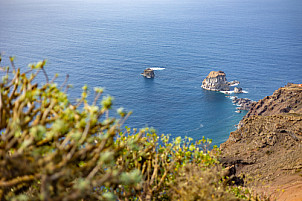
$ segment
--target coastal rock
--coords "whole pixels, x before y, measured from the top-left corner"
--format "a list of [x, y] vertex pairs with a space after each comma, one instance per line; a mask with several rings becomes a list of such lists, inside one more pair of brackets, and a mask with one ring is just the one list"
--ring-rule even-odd
[[[284, 189], [284, 186], [291, 186], [291, 188], [301, 189], [301, 186], [296, 186], [301, 182], [302, 160], [302, 86], [294, 84], [292, 84], [275, 91], [273, 95], [267, 97], [251, 105], [251, 108], [245, 117], [239, 122], [237, 130], [230, 133], [228, 140], [220, 145], [222, 153], [221, 161], [226, 167], [236, 166], [236, 171], [235, 176], [246, 175], [253, 179], [253, 183], [247, 180], [245, 184], [249, 187], [260, 190], [261, 194], [263, 191], [275, 193], [274, 195], [278, 195], [277, 189]], [[297, 195], [302, 197], [302, 192], [296, 191]], [[246, 100], [235, 99], [239, 103]], [[265, 186], [266, 189], [260, 189]]]
[[243, 93], [243, 92], [242, 88], [238, 87], [235, 87], [234, 89], [234, 93]]
[[140, 74], [147, 78], [154, 78], [155, 77], [154, 70], [153, 70], [149, 68], [145, 69], [143, 73]]
[[289, 84], [277, 90], [273, 93], [273, 95], [265, 97], [265, 98], [257, 102], [253, 108], [246, 114], [245, 118], [255, 115], [267, 116], [286, 113], [302, 113], [302, 86], [298, 84]]
[[236, 80], [232, 81], [227, 83], [231, 86], [235, 86], [240, 84], [240, 82]]
[[237, 106], [237, 110], [250, 110], [251, 106], [256, 102], [254, 101], [253, 101], [247, 98], [239, 98], [235, 96], [232, 101], [235, 104], [239, 106], [238, 108]]
[[223, 71], [211, 71], [207, 77], [203, 80], [201, 87], [204, 89], [214, 91], [229, 91], [230, 87], [229, 88], [229, 83], [227, 82], [226, 75]]

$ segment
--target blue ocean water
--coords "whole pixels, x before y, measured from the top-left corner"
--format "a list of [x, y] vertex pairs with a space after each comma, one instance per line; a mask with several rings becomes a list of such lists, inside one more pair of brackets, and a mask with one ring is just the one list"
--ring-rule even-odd
[[[223, 70], [227, 75], [228, 80], [239, 80], [242, 88], [249, 92], [238, 96], [258, 100], [270, 94], [288, 82], [302, 83], [302, 1], [298, 0], [154, 0], [16, 0], [7, 1], [0, 0], [0, 50], [7, 56], [3, 63], [7, 65], [7, 57], [14, 54], [17, 66], [24, 67], [29, 63], [47, 59], [47, 70], [50, 76], [60, 73], [58, 81], [62, 83], [67, 73], [71, 76], [69, 82], [75, 86], [69, 93], [70, 99], [76, 99], [81, 92], [81, 87], [86, 83], [92, 89], [96, 86], [104, 86], [107, 93], [115, 97], [115, 109], [121, 106], [134, 112], [126, 124], [133, 127], [153, 126], [160, 133], [169, 133], [173, 136], [190, 136], [197, 140], [204, 136], [212, 139], [216, 145], [226, 140], [244, 114], [235, 114], [235, 108], [230, 99], [221, 93], [205, 91], [199, 85], [211, 70]], [[147, 67], [161, 67], [166, 69], [155, 73], [155, 79], [145, 79], [140, 74]]]

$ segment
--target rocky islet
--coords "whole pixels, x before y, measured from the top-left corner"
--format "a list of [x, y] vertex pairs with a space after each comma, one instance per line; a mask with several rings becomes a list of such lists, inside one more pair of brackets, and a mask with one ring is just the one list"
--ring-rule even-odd
[[212, 91], [229, 91], [230, 89], [230, 85], [228, 81], [227, 83], [226, 74], [222, 71], [211, 71], [207, 77], [203, 80], [201, 87], [204, 89]]
[[[226, 74], [222, 71], [211, 71], [207, 77], [203, 80], [201, 87], [204, 89], [212, 91], [220, 91], [226, 94], [230, 94], [233, 92], [236, 94], [243, 93], [243, 89], [240, 87], [234, 87], [234, 91], [230, 91], [230, 86], [236, 86], [241, 83], [240, 82], [236, 80], [234, 81], [228, 82], [226, 78]], [[238, 106], [236, 112], [241, 114], [241, 110], [249, 110], [254, 102], [254, 101], [251, 100], [246, 98], [239, 98], [235, 96], [232, 96], [231, 98], [234, 104]]]
[[150, 68], [146, 68], [148, 69], [145, 69], [143, 73], [140, 74], [147, 78], [154, 78], [155, 77], [154, 70]]
[[[239, 84], [240, 84], [240, 82], [236, 80], [229, 82], [227, 81], [226, 74], [222, 71], [211, 71], [208, 75], [203, 81], [201, 87], [206, 90], [215, 91], [228, 91], [230, 90], [230, 86], [235, 86]], [[243, 93], [243, 92], [242, 88], [238, 87], [235, 87], [234, 89], [234, 93]]]

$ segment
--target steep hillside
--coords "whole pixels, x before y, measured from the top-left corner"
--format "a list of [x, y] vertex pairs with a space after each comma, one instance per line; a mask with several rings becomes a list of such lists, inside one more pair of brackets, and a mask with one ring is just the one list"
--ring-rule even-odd
[[288, 85], [277, 90], [270, 96], [268, 96], [261, 100], [256, 103], [255, 104], [250, 110], [245, 117], [246, 118], [255, 115], [267, 116], [285, 113], [302, 113], [302, 85], [294, 84], [288, 84]]
[[254, 104], [248, 113], [239, 124], [238, 129], [230, 134], [229, 139], [221, 145], [223, 156], [221, 160], [227, 166], [231, 166], [235, 168], [236, 176], [244, 175], [245, 185], [253, 186], [256, 189], [263, 191], [272, 193], [275, 198], [282, 200], [293, 200], [302, 198], [302, 105], [302, 87], [299, 85], [292, 84], [276, 90], [272, 96], [268, 96]]

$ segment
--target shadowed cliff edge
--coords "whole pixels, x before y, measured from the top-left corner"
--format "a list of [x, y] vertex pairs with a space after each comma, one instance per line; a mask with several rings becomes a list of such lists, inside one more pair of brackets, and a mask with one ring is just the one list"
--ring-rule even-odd
[[272, 199], [283, 200], [301, 200], [302, 198], [302, 109], [302, 86], [297, 84], [290, 84], [277, 90], [273, 94], [253, 104], [250, 110], [240, 122], [236, 131], [230, 133], [229, 139], [225, 143], [221, 144], [222, 155], [221, 162], [227, 167], [233, 169], [233, 177], [240, 181], [239, 177], [243, 178], [244, 185], [252, 187], [258, 192], [264, 192], [272, 195]]

